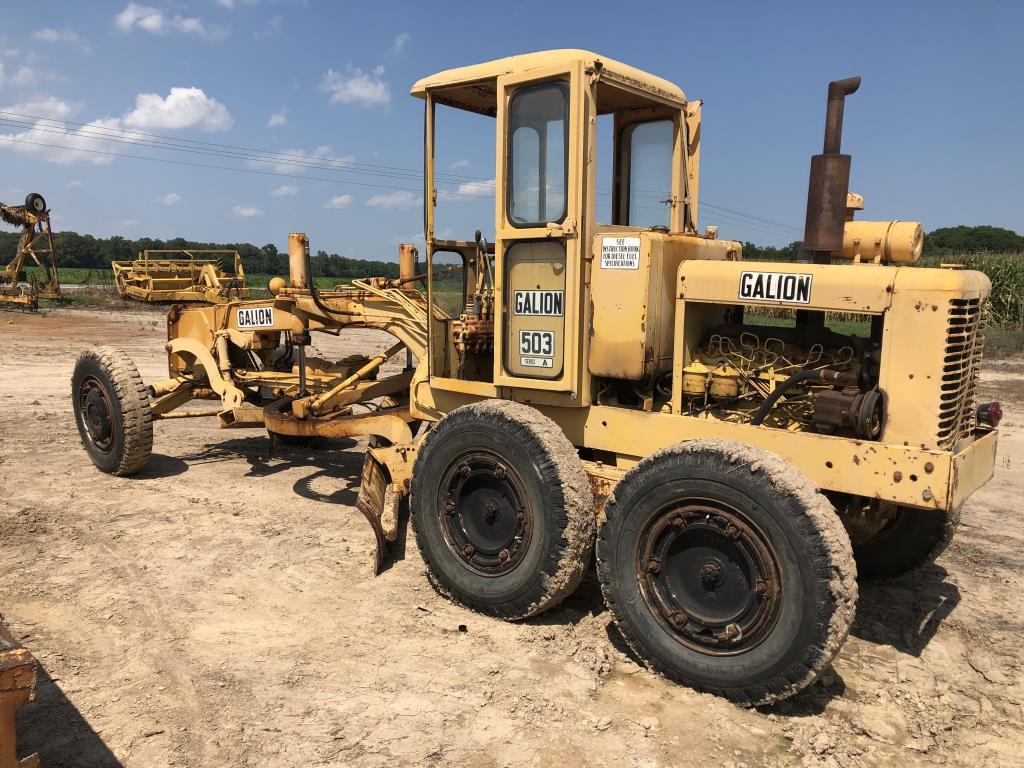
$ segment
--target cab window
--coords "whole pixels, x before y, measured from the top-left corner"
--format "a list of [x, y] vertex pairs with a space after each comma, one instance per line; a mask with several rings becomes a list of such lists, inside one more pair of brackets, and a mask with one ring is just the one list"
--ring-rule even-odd
[[622, 142], [628, 187], [628, 210], [627, 225], [639, 227], [665, 226], [669, 224], [669, 207], [665, 201], [671, 197], [673, 140], [674, 129], [672, 121], [667, 119], [629, 124], [623, 131]]
[[558, 81], [522, 88], [511, 97], [509, 108], [509, 126], [506, 203], [508, 220], [513, 226], [521, 228], [545, 225], [550, 222], [561, 222], [566, 216], [566, 193], [568, 170], [568, 130], [569, 92], [567, 83]]

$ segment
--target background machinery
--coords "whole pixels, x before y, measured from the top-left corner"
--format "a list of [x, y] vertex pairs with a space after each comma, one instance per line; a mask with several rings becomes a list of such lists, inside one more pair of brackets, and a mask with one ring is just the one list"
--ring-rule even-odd
[[[431, 581], [442, 593], [475, 610], [506, 619], [531, 617], [557, 604], [579, 584], [594, 554], [604, 599], [621, 633], [640, 659], [669, 678], [752, 705], [788, 697], [816, 680], [845, 642], [857, 599], [857, 578], [899, 573], [933, 556], [948, 541], [962, 503], [993, 474], [999, 406], [975, 402], [989, 280], [979, 272], [912, 268], [922, 246], [919, 223], [853, 221], [862, 201], [848, 191], [849, 156], [840, 154], [842, 103], [859, 79], [830, 84], [825, 150], [812, 161], [806, 239], [809, 263], [744, 263], [740, 244], [697, 229], [701, 106], [669, 82], [587, 51], [563, 50], [519, 56], [449, 71], [418, 81], [412, 93], [425, 101], [426, 270], [417, 270], [412, 247], [402, 248], [400, 279], [362, 279], [343, 289], [318, 292], [310, 279], [308, 238], [290, 236], [290, 279], [274, 278], [270, 298], [169, 310], [168, 379], [144, 384], [130, 360], [108, 347], [83, 353], [76, 366], [71, 389], [82, 442], [99, 469], [118, 475], [138, 471], [150, 456], [154, 422], [187, 414], [176, 409], [193, 399], [215, 399], [222, 428], [257, 427], [279, 436], [369, 436], [358, 504], [384, 545], [396, 537], [400, 499], [408, 495], [413, 530]], [[446, 240], [435, 237], [435, 114], [454, 107], [497, 120], [495, 239]], [[332, 361], [306, 355], [312, 333], [379, 328], [396, 340], [380, 355]], [[600, 131], [611, 129], [613, 182], [610, 223], [598, 222], [595, 193]], [[383, 361], [406, 352], [404, 371], [377, 379]], [[665, 201], [656, 221], [638, 203], [642, 191]]]
[[[207, 249], [193, 250], [165, 249], [146, 249], [134, 260], [112, 262], [115, 285], [118, 293], [122, 298], [151, 303], [215, 303], [235, 299], [248, 299], [252, 293], [245, 286], [245, 276], [240, 254], [236, 251]], [[224, 272], [222, 261], [224, 257], [232, 259], [233, 274]], [[173, 254], [179, 258], [167, 258]]]
[[[37, 307], [40, 299], [62, 300], [62, 296], [50, 222], [50, 212], [43, 197], [37, 193], [30, 193], [26, 198], [25, 204], [20, 206], [10, 206], [0, 203], [0, 219], [12, 226], [20, 227], [22, 231], [14, 258], [0, 273], [0, 305], [8, 304], [33, 309]], [[43, 280], [28, 279], [24, 268], [29, 258], [45, 275]]]

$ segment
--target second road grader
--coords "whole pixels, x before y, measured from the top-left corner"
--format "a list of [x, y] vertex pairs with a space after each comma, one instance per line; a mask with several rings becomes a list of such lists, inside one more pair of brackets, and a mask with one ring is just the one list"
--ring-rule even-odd
[[[193, 399], [216, 399], [220, 427], [259, 427], [287, 439], [369, 436], [358, 505], [374, 526], [381, 550], [398, 535], [399, 502], [408, 495], [413, 530], [430, 579], [440, 592], [476, 611], [511, 620], [535, 616], [573, 593], [594, 557], [606, 605], [627, 643], [649, 667], [676, 681], [749, 705], [787, 698], [816, 680], [844, 643], [854, 614], [858, 577], [896, 575], [933, 557], [949, 540], [963, 502], [993, 475], [1000, 406], [975, 402], [990, 281], [980, 272], [912, 267], [922, 247], [919, 223], [854, 221], [862, 200], [848, 191], [850, 157], [839, 152], [844, 99], [860, 85], [857, 77], [829, 85], [824, 152], [812, 158], [805, 240], [808, 263], [743, 262], [740, 245], [697, 227], [701, 105], [665, 80], [586, 51], [561, 50], [514, 57], [440, 73], [417, 82], [411, 93], [425, 102], [425, 270], [419, 270], [412, 246], [402, 247], [400, 278], [355, 280], [350, 287], [318, 291], [310, 277], [307, 236], [291, 235], [289, 279], [275, 278], [265, 299], [169, 310], [168, 379], [144, 385], [131, 361], [107, 347], [82, 354], [75, 368], [72, 395], [83, 443], [98, 468], [120, 476], [141, 470], [149, 457], [154, 421], [194, 414], [175, 410]], [[436, 237], [435, 116], [441, 109], [468, 110], [497, 120], [495, 241]], [[379, 328], [396, 339], [381, 355], [329, 360], [308, 353], [312, 333]], [[596, 220], [597, 128], [611, 125], [613, 182], [609, 224]], [[661, 220], [652, 221], [640, 202], [649, 190], [663, 198]], [[381, 364], [396, 355], [407, 364], [398, 374], [377, 378]]]

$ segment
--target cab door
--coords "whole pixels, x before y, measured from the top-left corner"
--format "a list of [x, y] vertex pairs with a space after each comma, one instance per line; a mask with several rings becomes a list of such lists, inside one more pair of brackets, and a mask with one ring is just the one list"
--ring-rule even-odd
[[581, 175], [583, 146], [580, 91], [581, 71], [580, 67], [536, 69], [525, 75], [499, 77], [498, 146], [496, 198], [496, 324], [495, 383], [501, 386], [575, 394], [579, 381], [580, 309], [581, 281], [579, 224], [582, 204]]

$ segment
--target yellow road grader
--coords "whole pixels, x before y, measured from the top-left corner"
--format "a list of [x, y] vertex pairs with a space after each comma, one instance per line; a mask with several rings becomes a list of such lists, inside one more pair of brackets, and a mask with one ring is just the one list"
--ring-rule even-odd
[[[289, 279], [274, 278], [270, 298], [169, 310], [167, 379], [144, 384], [131, 360], [108, 347], [84, 352], [71, 381], [75, 412], [85, 448], [99, 469], [121, 476], [139, 471], [150, 456], [154, 422], [195, 413], [177, 409], [194, 399], [214, 399], [221, 428], [257, 427], [286, 438], [369, 436], [358, 505], [373, 525], [382, 549], [397, 536], [400, 501], [408, 496], [411, 524], [430, 580], [440, 592], [468, 608], [509, 620], [535, 616], [571, 594], [594, 559], [606, 605], [630, 648], [651, 668], [679, 682], [751, 705], [785, 699], [815, 681], [842, 646], [854, 614], [858, 577], [889, 576], [918, 566], [948, 543], [963, 502], [993, 475], [1000, 406], [976, 401], [989, 280], [977, 271], [914, 268], [923, 241], [919, 223], [853, 220], [863, 201], [848, 192], [850, 157], [840, 152], [843, 107], [859, 78], [829, 84], [824, 151], [812, 159], [803, 263], [744, 262], [740, 244], [697, 229], [701, 104], [667, 81], [588, 51], [562, 50], [517, 56], [444, 72], [416, 82], [411, 93], [425, 102], [425, 266], [419, 269], [412, 247], [402, 248], [398, 279], [367, 278], [335, 290], [316, 290], [310, 275], [308, 238], [291, 234]], [[441, 240], [436, 234], [435, 117], [441, 109], [467, 110], [496, 120], [494, 239]], [[332, 361], [307, 353], [312, 335], [352, 328], [380, 328], [396, 340], [384, 353]], [[604, 127], [612, 131], [611, 221], [598, 222], [596, 172]], [[652, 221], [638, 201], [650, 188], [665, 200], [660, 220]], [[381, 365], [395, 356], [405, 369], [381, 379]]]

